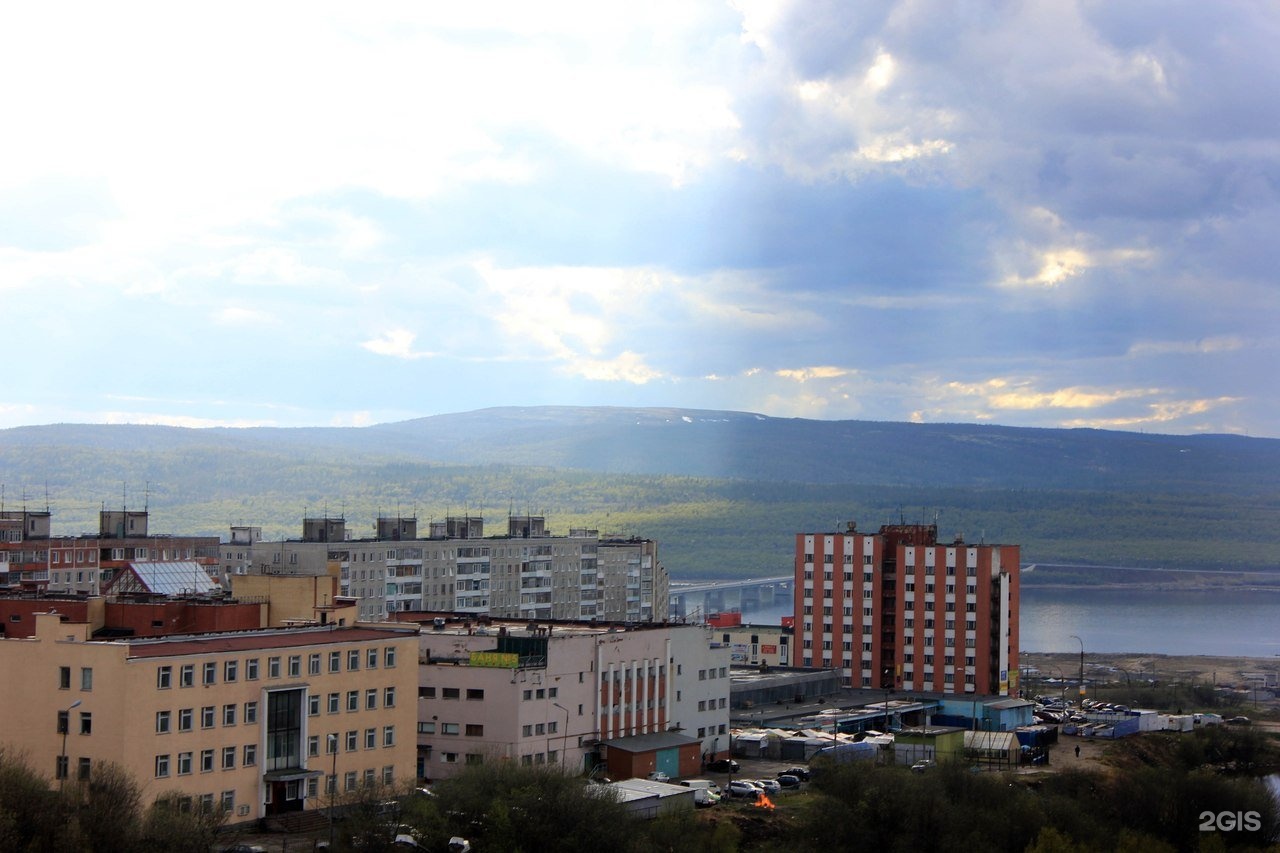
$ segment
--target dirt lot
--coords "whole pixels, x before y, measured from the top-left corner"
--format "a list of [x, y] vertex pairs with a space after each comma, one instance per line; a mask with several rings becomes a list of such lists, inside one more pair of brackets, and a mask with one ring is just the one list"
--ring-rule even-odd
[[[1280, 673], [1280, 656], [1266, 657], [1176, 656], [1150, 654], [1129, 654], [1085, 653], [1085, 674], [1087, 679], [1106, 679], [1118, 683], [1154, 680], [1163, 682], [1175, 680], [1185, 683], [1214, 683], [1220, 685], [1244, 685], [1243, 673], [1263, 672]], [[1054, 675], [1058, 669], [1070, 680], [1074, 680], [1079, 673], [1080, 659], [1078, 654], [1066, 653], [1020, 653], [1022, 668], [1034, 667], [1044, 674]]]

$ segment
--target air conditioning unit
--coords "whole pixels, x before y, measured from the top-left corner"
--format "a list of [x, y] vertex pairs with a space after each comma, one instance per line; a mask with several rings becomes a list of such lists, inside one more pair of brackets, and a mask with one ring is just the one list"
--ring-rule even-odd
[[237, 809], [237, 816], [246, 816], [249, 814], [250, 808], [248, 804], [240, 804]]

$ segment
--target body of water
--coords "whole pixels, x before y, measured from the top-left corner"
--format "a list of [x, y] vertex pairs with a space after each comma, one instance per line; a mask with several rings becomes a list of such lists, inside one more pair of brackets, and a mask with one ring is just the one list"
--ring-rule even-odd
[[[1280, 593], [1273, 591], [1226, 590], [1176, 591], [1074, 588], [1066, 589], [1026, 589], [1021, 592], [1020, 647], [1029, 652], [1066, 652], [1080, 649], [1072, 634], [1083, 638], [1087, 652], [1140, 652], [1173, 655], [1208, 655], [1270, 657], [1280, 655]], [[744, 621], [760, 624], [780, 624], [781, 617], [792, 613], [790, 605], [744, 613]]]

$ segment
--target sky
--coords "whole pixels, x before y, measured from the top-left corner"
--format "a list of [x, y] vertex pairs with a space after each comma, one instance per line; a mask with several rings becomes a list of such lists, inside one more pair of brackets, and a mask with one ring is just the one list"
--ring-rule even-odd
[[863, 2], [553, 1], [545, 3], [18, 3], [0, 10], [0, 304], [7, 356], [0, 427], [62, 422], [237, 426], [357, 426], [502, 405], [676, 406], [795, 417], [1280, 436], [1280, 99], [1280, 5], [1242, 2]]

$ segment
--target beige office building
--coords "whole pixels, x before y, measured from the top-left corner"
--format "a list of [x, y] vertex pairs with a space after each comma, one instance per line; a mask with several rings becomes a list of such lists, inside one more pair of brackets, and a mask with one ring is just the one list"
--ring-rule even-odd
[[0, 683], [21, 689], [21, 695], [0, 704], [0, 747], [25, 755], [35, 769], [55, 779], [86, 779], [103, 761], [120, 765], [137, 779], [147, 800], [174, 793], [198, 806], [227, 808], [232, 823], [328, 805], [329, 791], [350, 792], [367, 783], [412, 780], [416, 758], [418, 631], [414, 628], [356, 625], [271, 629], [141, 639], [91, 640], [88, 623], [63, 622], [57, 613], [37, 614], [35, 637], [0, 639]]

